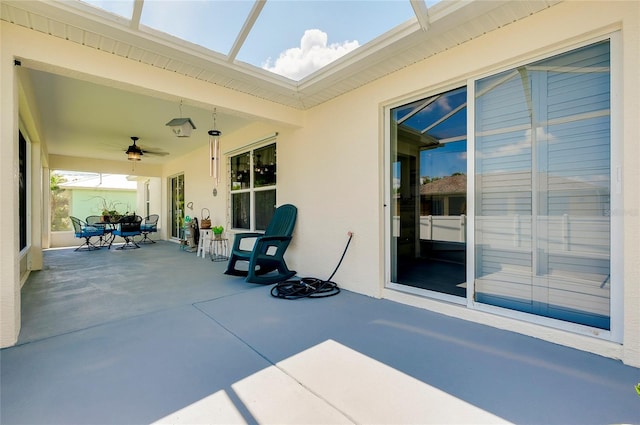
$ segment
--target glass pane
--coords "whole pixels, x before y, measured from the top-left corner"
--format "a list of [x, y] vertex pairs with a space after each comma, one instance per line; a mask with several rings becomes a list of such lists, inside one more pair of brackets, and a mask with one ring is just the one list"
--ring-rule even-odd
[[272, 186], [276, 184], [276, 145], [275, 144], [254, 150], [254, 187]]
[[263, 191], [255, 191], [255, 210], [256, 230], [265, 230], [270, 222], [275, 210], [276, 194], [276, 190], [267, 190]]
[[134, 0], [120, 0], [116, 1], [112, 0], [80, 0], [83, 2], [88, 3], [93, 6], [128, 19], [132, 19]]
[[415, 17], [410, 1], [326, 1], [267, 1], [238, 56], [239, 60], [268, 70], [294, 80], [299, 80], [394, 28]]
[[176, 238], [180, 238], [184, 219], [184, 175], [180, 175], [172, 178], [171, 177], [172, 198], [171, 200], [172, 204], [172, 212], [171, 237]]
[[27, 143], [21, 132], [19, 132], [19, 183], [18, 187], [19, 197], [19, 251], [26, 247], [27, 243], [27, 187], [30, 186], [30, 179], [28, 171], [27, 150]]
[[250, 179], [250, 155], [248, 152], [232, 157], [231, 160], [231, 190], [249, 189], [251, 184]]
[[476, 300], [481, 302], [609, 330], [610, 262], [610, 100], [609, 42], [603, 42], [478, 81], [476, 105]]
[[391, 137], [392, 167], [391, 233], [392, 237], [391, 278], [393, 282], [462, 297], [466, 295], [466, 149], [466, 88], [461, 88], [392, 109]]
[[237, 229], [243, 229], [250, 230], [250, 192], [231, 194], [231, 209], [232, 215], [231, 220], [232, 228]]
[[229, 53], [253, 5], [252, 1], [213, 1], [159, 0], [145, 0], [141, 17], [141, 24], [225, 55]]
[[400, 119], [402, 125], [420, 133], [424, 137], [429, 136], [438, 141], [458, 137], [462, 137], [466, 136], [466, 87], [458, 89], [412, 103], [409, 110], [405, 107], [401, 107], [404, 117]]

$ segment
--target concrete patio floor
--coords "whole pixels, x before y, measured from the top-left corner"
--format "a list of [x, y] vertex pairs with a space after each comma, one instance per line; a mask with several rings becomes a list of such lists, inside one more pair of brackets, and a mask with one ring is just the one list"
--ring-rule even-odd
[[[70, 249], [45, 251], [45, 269], [31, 274], [22, 291], [22, 328], [18, 345], [1, 351], [0, 423], [8, 424], [129, 424], [162, 423], [357, 424], [460, 423], [576, 424], [640, 423], [640, 400], [633, 387], [640, 379], [640, 370], [613, 360], [516, 334], [384, 300], [379, 300], [346, 291], [326, 299], [281, 300], [269, 296], [270, 287], [247, 284], [240, 278], [222, 275], [225, 266], [179, 250], [176, 244], [163, 242], [128, 251], [104, 250], [77, 253]], [[341, 284], [339, 271], [334, 280]]]

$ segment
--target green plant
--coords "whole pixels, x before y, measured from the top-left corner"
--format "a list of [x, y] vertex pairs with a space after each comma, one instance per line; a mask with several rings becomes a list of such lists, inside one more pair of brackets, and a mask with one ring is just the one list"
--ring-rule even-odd
[[122, 214], [115, 208], [119, 205], [122, 205], [122, 203], [116, 201], [112, 201], [100, 196], [96, 196], [91, 199], [99, 198], [99, 205], [98, 207], [101, 211], [102, 215], [107, 216], [121, 216]]
[[69, 192], [59, 185], [67, 181], [65, 176], [53, 172], [50, 177], [51, 202], [50, 206], [51, 210], [51, 231], [58, 231], [71, 230], [72, 228], [69, 216], [70, 196]]
[[216, 234], [221, 234], [223, 232], [224, 228], [224, 227], [220, 225], [221, 226], [216, 226], [212, 227], [213, 233]]
[[639, 396], [640, 396], [640, 383], [638, 383], [637, 385], [636, 383], [635, 389]]

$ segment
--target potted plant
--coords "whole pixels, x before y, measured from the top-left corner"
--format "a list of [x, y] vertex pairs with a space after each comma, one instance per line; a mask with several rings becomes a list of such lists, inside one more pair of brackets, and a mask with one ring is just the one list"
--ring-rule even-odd
[[99, 209], [100, 207], [102, 217], [104, 222], [117, 222], [123, 215], [117, 211], [116, 206], [122, 203], [113, 201], [108, 201], [105, 197], [98, 196], [94, 198], [98, 198], [100, 200], [100, 204]]
[[224, 227], [220, 225], [212, 227], [212, 230], [214, 234], [215, 239], [221, 239], [223, 231], [224, 231]]

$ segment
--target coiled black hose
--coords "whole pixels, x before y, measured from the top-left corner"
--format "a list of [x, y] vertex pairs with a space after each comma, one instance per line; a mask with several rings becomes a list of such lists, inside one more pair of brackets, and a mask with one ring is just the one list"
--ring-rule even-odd
[[302, 298], [323, 298], [336, 295], [341, 291], [336, 283], [331, 280], [339, 268], [345, 256], [354, 233], [350, 232], [348, 234], [349, 238], [339, 261], [333, 272], [327, 280], [322, 280], [317, 278], [307, 277], [299, 279], [294, 279], [280, 282], [273, 286], [270, 293], [273, 297], [292, 300]]

